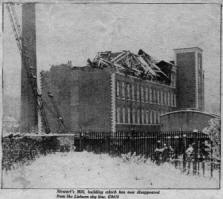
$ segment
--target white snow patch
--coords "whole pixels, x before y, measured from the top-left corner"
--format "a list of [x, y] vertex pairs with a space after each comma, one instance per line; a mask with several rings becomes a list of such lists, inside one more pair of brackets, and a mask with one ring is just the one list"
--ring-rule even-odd
[[212, 178], [182, 174], [180, 170], [176, 169], [171, 165], [167, 163], [159, 166], [155, 165], [150, 160], [137, 161], [137, 159], [126, 161], [126, 158], [112, 157], [107, 154], [96, 154], [88, 152], [71, 152], [69, 153], [58, 153], [40, 157], [35, 161], [28, 165], [24, 165], [14, 170], [3, 172], [3, 187], [6, 188], [218, 188], [219, 184], [219, 180], [218, 177]]

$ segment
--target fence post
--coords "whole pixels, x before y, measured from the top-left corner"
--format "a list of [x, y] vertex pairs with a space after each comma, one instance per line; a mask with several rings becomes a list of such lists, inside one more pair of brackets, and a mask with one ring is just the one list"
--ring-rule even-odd
[[211, 140], [211, 179], [213, 176], [213, 144]]
[[106, 141], [107, 142], [106, 146], [106, 150], [108, 153], [109, 155], [110, 153], [110, 135], [109, 135], [105, 138], [107, 138]]
[[179, 153], [179, 136], [175, 135], [175, 132], [174, 134], [174, 140], [176, 149], [175, 152], [175, 159], [178, 159]]
[[121, 140], [121, 154], [125, 154], [125, 137], [126, 131], [124, 131], [123, 133], [122, 131]]
[[198, 139], [198, 152], [197, 165], [197, 173], [199, 176], [200, 172], [200, 165], [201, 155], [200, 144], [201, 136], [201, 132], [199, 132]]
[[196, 135], [194, 140], [195, 142], [194, 143], [194, 147], [193, 145], [194, 149], [194, 157], [192, 161], [193, 161], [193, 175], [197, 174], [196, 173], [196, 168], [197, 154], [197, 135]]
[[82, 151], [82, 132], [80, 132], [79, 137], [79, 151]]
[[186, 170], [186, 146], [187, 148], [186, 143], [186, 134], [183, 134], [183, 140], [184, 144], [183, 149], [183, 172], [187, 171]]
[[188, 164], [187, 169], [188, 170], [187, 173], [188, 175], [190, 173], [191, 167], [191, 160], [187, 161]]
[[203, 176], [205, 176], [205, 162], [203, 160], [202, 163]]

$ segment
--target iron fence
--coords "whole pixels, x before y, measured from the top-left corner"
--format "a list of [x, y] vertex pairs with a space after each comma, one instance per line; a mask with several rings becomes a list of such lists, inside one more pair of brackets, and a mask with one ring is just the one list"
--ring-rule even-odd
[[[85, 150], [90, 152], [99, 153], [107, 153], [113, 156], [119, 156], [122, 154], [130, 154], [141, 155], [152, 160], [158, 165], [168, 161], [173, 164], [176, 168], [180, 169], [187, 174], [191, 174], [208, 175], [212, 177], [215, 170], [220, 171], [220, 161], [216, 161], [213, 157], [212, 143], [209, 140], [207, 135], [200, 132], [183, 131], [165, 132], [137, 132], [133, 131], [129, 132], [118, 132], [114, 133], [100, 132], [78, 132], [69, 138], [74, 140], [75, 151], [81, 151]], [[9, 137], [3, 138], [2, 144], [3, 148], [3, 154], [2, 165], [3, 169], [11, 169], [16, 164], [34, 160], [37, 156], [58, 151], [67, 151], [71, 149], [71, 147], [62, 146], [61, 147], [56, 135], [53, 137], [45, 137], [43, 136], [39, 138], [22, 137], [18, 138], [14, 137]], [[189, 158], [187, 156], [186, 151], [191, 144], [193, 147], [193, 156]], [[205, 149], [204, 141], [209, 142], [209, 147]]]
[[[214, 160], [213, 155], [212, 144], [209, 139], [207, 135], [201, 132], [181, 131], [175, 131], [173, 132], [118, 132], [114, 133], [92, 132], [81, 132], [74, 141], [75, 146], [77, 151], [81, 151], [85, 150], [90, 152], [99, 153], [107, 153], [111, 155], [119, 155], [128, 153], [138, 155], [142, 155], [146, 158], [150, 158], [158, 165], [168, 161], [173, 164], [176, 168], [180, 169], [187, 174], [200, 175], [208, 175], [213, 178], [213, 171], [216, 170], [220, 171], [220, 161]], [[193, 152], [190, 157], [188, 157], [187, 150], [191, 145], [193, 148]], [[207, 146], [203, 143], [207, 142], [209, 146]], [[167, 150], [161, 150], [165, 148]]]
[[152, 155], [159, 141], [162, 147], [165, 143], [169, 147], [171, 146], [174, 150], [175, 158], [184, 153], [189, 144], [194, 144], [195, 153], [197, 154], [196, 157], [198, 157], [201, 150], [202, 143], [206, 140], [208, 140], [208, 136], [200, 132], [197, 133], [191, 132], [174, 131], [176, 132], [147, 132], [149, 133], [143, 132], [125, 132], [107, 133], [99, 132], [82, 132], [75, 138], [74, 144], [77, 148], [78, 151], [86, 150], [91, 151], [102, 153], [102, 152], [111, 153], [115, 153], [119, 154], [131, 152], [136, 152], [136, 154], [142, 154], [150, 156]]

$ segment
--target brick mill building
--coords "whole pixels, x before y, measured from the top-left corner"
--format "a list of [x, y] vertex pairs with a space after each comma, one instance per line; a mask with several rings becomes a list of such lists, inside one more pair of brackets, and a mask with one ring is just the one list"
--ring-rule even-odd
[[[202, 49], [195, 47], [193, 48], [175, 49], [176, 58], [175, 62], [157, 61], [140, 49], [137, 55], [127, 51], [113, 53], [109, 51], [99, 53], [93, 61], [88, 60], [88, 65], [83, 67], [73, 67], [71, 63], [51, 67], [50, 71], [45, 71], [41, 73], [41, 78], [42, 94], [47, 106], [46, 112], [50, 127], [52, 132], [57, 131], [58, 125], [53, 113], [53, 104], [56, 104], [61, 115], [68, 132], [87, 131], [106, 132], [127, 131], [131, 130], [151, 132], [150, 131], [160, 131], [160, 115], [180, 109], [185, 108], [191, 108], [199, 110], [204, 110], [204, 78], [202, 66]], [[53, 101], [48, 95], [49, 93], [53, 95]]]

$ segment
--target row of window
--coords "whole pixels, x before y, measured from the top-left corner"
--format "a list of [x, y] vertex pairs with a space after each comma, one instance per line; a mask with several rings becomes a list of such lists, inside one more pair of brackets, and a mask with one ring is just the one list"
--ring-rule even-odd
[[165, 113], [164, 111], [148, 110], [143, 110], [137, 109], [135, 108], [131, 109], [128, 107], [117, 107], [116, 112], [116, 121], [117, 123], [134, 124], [159, 124], [160, 122], [160, 115]]
[[116, 96], [121, 98], [134, 100], [135, 101], [139, 101], [147, 103], [151, 103], [155, 104], [164, 105], [175, 107], [176, 107], [176, 96], [173, 92], [160, 90], [160, 89], [148, 87], [141, 86], [138, 84], [132, 84], [124, 82], [118, 81], [117, 80], [116, 87]]

